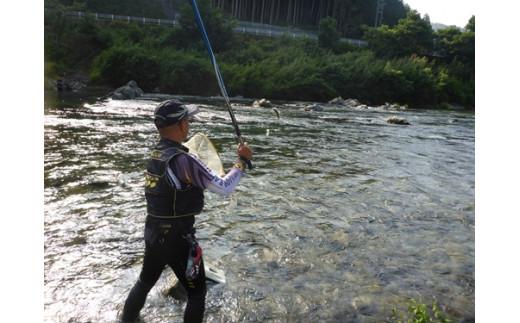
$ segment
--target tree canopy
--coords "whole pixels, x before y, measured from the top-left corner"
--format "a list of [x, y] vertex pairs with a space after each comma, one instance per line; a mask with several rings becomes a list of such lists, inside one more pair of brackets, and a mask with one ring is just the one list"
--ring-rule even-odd
[[[233, 28], [235, 25], [235, 20], [223, 14], [222, 11], [217, 8], [210, 6], [210, 0], [199, 0], [197, 4], [209, 38], [211, 42], [214, 51], [218, 52], [228, 47], [228, 46], [233, 40]], [[180, 7], [180, 12], [179, 23], [181, 27], [177, 35], [179, 39], [186, 40], [183, 46], [190, 46], [190, 44], [198, 44], [202, 46], [202, 38], [198, 27], [195, 21], [193, 11], [187, 0], [186, 3]]]
[[[211, 7], [220, 9], [224, 13], [238, 20], [270, 24], [318, 28], [320, 21], [328, 16], [336, 20], [336, 28], [342, 36], [353, 37], [361, 37], [363, 32], [362, 25], [372, 26], [374, 22], [377, 0], [198, 0], [199, 5], [203, 7], [203, 2], [207, 2]], [[182, 7], [187, 4], [188, 0], [45, 0], [45, 8], [64, 7], [95, 12], [135, 16], [144, 16], [154, 18], [165, 18], [172, 19], [182, 12]], [[383, 15], [383, 23], [393, 27], [399, 20], [404, 17], [409, 9], [401, 0], [386, 0]]]
[[[385, 24], [377, 28], [367, 27], [366, 38], [369, 42], [368, 48], [351, 47], [339, 41], [338, 21], [332, 17], [321, 18], [319, 40], [295, 39], [289, 37], [265, 38], [231, 33], [233, 19], [227, 16], [208, 0], [199, 0], [200, 9], [212, 43], [216, 50], [221, 70], [230, 94], [255, 98], [262, 97], [284, 100], [326, 101], [338, 96], [356, 98], [368, 104], [381, 104], [385, 102], [395, 102], [420, 107], [430, 107], [446, 102], [453, 102], [474, 108], [474, 79], [474, 16], [470, 20], [465, 30], [450, 28], [433, 33], [427, 16], [422, 18], [417, 12], [411, 11], [394, 26]], [[146, 91], [158, 91], [175, 94], [216, 95], [218, 91], [215, 75], [202, 44], [199, 31], [195, 25], [192, 9], [187, 6], [181, 8], [180, 25], [173, 28], [122, 22], [96, 22], [88, 18], [80, 20], [69, 18], [57, 12], [45, 11], [45, 77], [59, 78], [79, 70], [90, 75], [92, 83], [116, 87], [133, 79]]]
[[337, 49], [339, 45], [340, 35], [336, 28], [336, 19], [328, 17], [321, 20], [320, 25], [320, 29], [318, 41], [320, 46], [324, 48], [333, 50]]
[[393, 27], [387, 25], [383, 25], [377, 28], [371, 27], [367, 28], [364, 36], [369, 44], [369, 48], [373, 50], [378, 56], [387, 57], [396, 57], [405, 56], [413, 54], [422, 55], [429, 55], [433, 49], [433, 31], [428, 17], [422, 18], [417, 11], [411, 11], [407, 13], [406, 17], [402, 19]]

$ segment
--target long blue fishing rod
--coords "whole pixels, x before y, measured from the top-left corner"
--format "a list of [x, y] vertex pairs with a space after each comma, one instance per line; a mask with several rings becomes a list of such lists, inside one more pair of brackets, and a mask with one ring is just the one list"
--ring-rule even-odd
[[[238, 142], [243, 144], [244, 142], [233, 111], [230, 102], [224, 82], [209, 39], [197, 5], [196, 0], [190, 0], [191, 5], [194, 12], [196, 22], [198, 26], [204, 42], [206, 48], [212, 64], [214, 68], [217, 79], [221, 93], [225, 100], [227, 108], [231, 118], [234, 127]], [[247, 160], [247, 164], [249, 169], [253, 168], [251, 161]]]

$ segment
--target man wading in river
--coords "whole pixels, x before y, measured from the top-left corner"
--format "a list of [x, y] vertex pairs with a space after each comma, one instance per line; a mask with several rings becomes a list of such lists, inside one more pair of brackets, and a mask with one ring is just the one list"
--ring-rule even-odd
[[154, 113], [154, 121], [161, 138], [154, 148], [147, 165], [145, 191], [147, 206], [147, 216], [145, 224], [145, 252], [142, 269], [139, 278], [131, 290], [126, 300], [121, 317], [122, 322], [131, 322], [136, 320], [149, 292], [160, 276], [165, 265], [169, 265], [187, 292], [187, 303], [184, 315], [184, 322], [202, 322], [205, 306], [206, 286], [204, 264], [202, 258], [202, 251], [195, 238], [194, 224], [196, 215], [202, 211], [204, 204], [203, 190], [207, 189], [227, 197], [234, 190], [245, 170], [245, 161], [252, 160], [252, 152], [247, 145], [239, 145], [237, 152], [239, 158], [229, 172], [222, 179], [194, 156], [188, 153], [188, 149], [180, 144], [188, 138], [190, 120], [198, 111], [198, 107], [188, 107], [176, 100], [169, 100], [159, 104]]

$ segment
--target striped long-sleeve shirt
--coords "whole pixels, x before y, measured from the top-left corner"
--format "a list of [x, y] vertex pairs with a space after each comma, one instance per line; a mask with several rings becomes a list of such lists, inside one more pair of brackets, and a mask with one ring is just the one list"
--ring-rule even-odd
[[225, 196], [230, 195], [235, 189], [244, 173], [238, 168], [234, 167], [223, 177], [221, 177], [210, 169], [194, 155], [187, 153], [182, 153], [171, 159], [168, 171], [168, 177], [172, 186], [174, 186], [179, 189], [181, 188], [181, 183], [190, 184], [200, 188], [204, 190], [207, 189], [212, 192]]

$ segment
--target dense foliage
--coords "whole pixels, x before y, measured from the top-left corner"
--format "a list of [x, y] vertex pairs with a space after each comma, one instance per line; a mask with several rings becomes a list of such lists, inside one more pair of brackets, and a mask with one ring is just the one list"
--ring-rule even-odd
[[[335, 19], [335, 27], [343, 36], [354, 37], [362, 37], [362, 25], [374, 25], [374, 14], [376, 10], [377, 0], [261, 0], [212, 0], [213, 5], [228, 13], [239, 20], [263, 23], [302, 26], [311, 26], [318, 27], [323, 18], [331, 17]], [[389, 25], [395, 25], [399, 19], [403, 18], [409, 9], [401, 0], [386, 0], [383, 8], [384, 16], [383, 22]]]
[[[262, 23], [317, 28], [322, 20], [327, 17], [333, 17], [336, 23], [335, 27], [342, 36], [357, 38], [362, 36], [362, 25], [374, 25], [374, 14], [376, 10], [377, 0], [232, 0], [198, 0], [199, 5], [209, 5], [239, 20]], [[182, 6], [187, 4], [189, 0], [45, 0], [45, 8], [67, 7], [76, 10], [85, 10], [93, 12], [157, 18], [165, 18], [172, 19], [182, 11]], [[392, 26], [396, 24], [398, 20], [404, 17], [409, 9], [401, 0], [386, 0], [383, 9], [383, 23]]]
[[340, 35], [336, 28], [336, 19], [329, 17], [323, 19], [320, 23], [320, 29], [318, 41], [320, 47], [333, 50], [337, 50], [339, 45], [340, 39]]
[[159, 0], [44, 0], [45, 9], [64, 9], [71, 10], [88, 11], [102, 13], [135, 16], [140, 16], [156, 18], [167, 18], [166, 12], [167, 11], [164, 5], [165, 1]]
[[[323, 19], [319, 41], [286, 37], [274, 38], [258, 38], [231, 33], [232, 22], [219, 11], [204, 1], [199, 2], [230, 95], [240, 95], [253, 98], [266, 97], [272, 99], [327, 101], [338, 96], [355, 98], [370, 104], [381, 104], [385, 102], [395, 102], [415, 107], [438, 106], [445, 102], [458, 103], [468, 107], [474, 107], [474, 17], [470, 21], [465, 31], [454, 28], [433, 32], [426, 20], [413, 11], [393, 27], [368, 28], [365, 35], [370, 44], [368, 48], [357, 48], [337, 41], [338, 37], [333, 18]], [[145, 90], [179, 94], [218, 95], [219, 91], [211, 64], [203, 47], [189, 7], [185, 7], [182, 11], [181, 26], [176, 28], [120, 23], [101, 23], [88, 20], [69, 20], [54, 12], [45, 12], [45, 45], [46, 77], [58, 77], [79, 70], [89, 74], [92, 82], [117, 87], [133, 79]]]
[[385, 25], [378, 28], [367, 28], [365, 38], [369, 43], [369, 47], [378, 57], [392, 59], [406, 57], [422, 57], [428, 60], [428, 65], [434, 74], [436, 81], [436, 87], [437, 95], [434, 96], [435, 102], [457, 102], [466, 106], [474, 107], [475, 73], [475, 17], [471, 17], [464, 31], [456, 27], [451, 27], [434, 32], [426, 15], [423, 19], [416, 11], [410, 11], [405, 18], [400, 20], [396, 26], [392, 27]]
[[387, 25], [383, 25], [378, 28], [367, 28], [365, 35], [365, 39], [369, 40], [369, 46], [378, 56], [385, 57], [398, 57], [407, 56], [412, 54], [427, 55], [433, 51], [433, 31], [429, 21], [421, 18], [420, 14], [415, 11], [410, 11], [405, 18], [401, 19], [397, 25], [391, 28]]
[[[210, 6], [208, 1], [202, 1], [198, 0], [198, 5], [205, 28], [212, 45], [213, 50], [218, 53], [222, 50], [230, 47], [233, 39], [233, 28], [235, 25], [235, 21], [223, 15], [223, 13], [218, 9]], [[195, 22], [191, 5], [185, 4], [180, 6], [180, 16], [179, 21], [180, 25], [180, 29], [176, 36], [177, 39], [183, 41], [183, 44], [177, 43], [183, 47], [191, 47], [195, 44], [199, 44], [201, 49], [203, 46], [202, 40], [198, 27]]]

